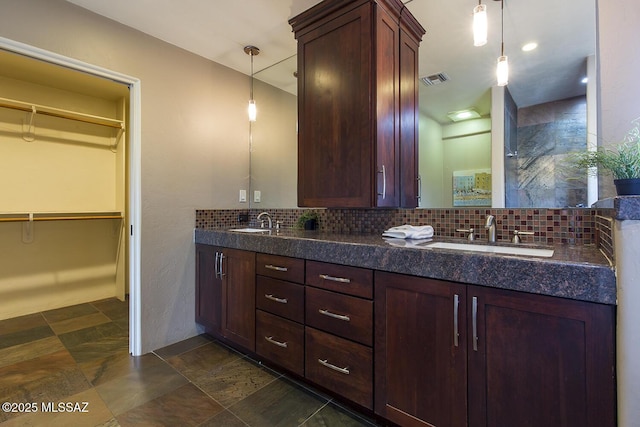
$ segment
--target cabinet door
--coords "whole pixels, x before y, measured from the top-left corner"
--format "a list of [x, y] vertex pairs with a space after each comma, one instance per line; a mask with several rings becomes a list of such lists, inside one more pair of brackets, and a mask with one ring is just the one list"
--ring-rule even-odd
[[255, 350], [255, 253], [227, 248], [222, 250], [223, 256], [222, 261], [222, 311], [221, 332], [225, 338], [251, 351]]
[[419, 155], [418, 126], [419, 122], [418, 103], [418, 84], [419, 80], [418, 69], [418, 42], [405, 31], [401, 31], [400, 36], [400, 144], [400, 207], [415, 208], [418, 204], [418, 163]]
[[399, 186], [400, 178], [399, 161], [400, 155], [399, 120], [399, 28], [396, 19], [392, 17], [379, 5], [376, 9], [376, 65], [375, 69], [376, 87], [375, 95], [376, 129], [376, 193], [375, 197], [377, 207], [399, 207]]
[[298, 206], [351, 207], [371, 207], [373, 203], [373, 130], [374, 122], [370, 97], [372, 88], [372, 18], [371, 5], [367, 3], [318, 25], [298, 37], [298, 111], [299, 115], [298, 154]]
[[470, 316], [469, 351], [469, 426], [532, 426], [615, 426], [614, 377], [613, 308], [609, 306], [495, 289], [470, 286], [467, 292]]
[[467, 426], [467, 404], [466, 317], [464, 308], [465, 286], [454, 283], [375, 271], [375, 412], [397, 424], [404, 426], [425, 426], [448, 427]]
[[196, 281], [195, 310], [196, 322], [204, 326], [206, 331], [213, 335], [219, 336], [220, 332], [221, 312], [221, 280], [216, 275], [216, 253], [219, 249], [212, 246], [196, 244]]

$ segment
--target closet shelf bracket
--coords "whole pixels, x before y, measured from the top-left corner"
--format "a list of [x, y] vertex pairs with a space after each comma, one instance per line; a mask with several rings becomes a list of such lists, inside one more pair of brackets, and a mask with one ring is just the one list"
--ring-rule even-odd
[[37, 112], [36, 108], [33, 104], [31, 107], [31, 112], [28, 113], [28, 127], [26, 131], [25, 131], [23, 123], [23, 133], [22, 137], [25, 141], [29, 142], [33, 142], [35, 139], [35, 126], [34, 124], [35, 116]]

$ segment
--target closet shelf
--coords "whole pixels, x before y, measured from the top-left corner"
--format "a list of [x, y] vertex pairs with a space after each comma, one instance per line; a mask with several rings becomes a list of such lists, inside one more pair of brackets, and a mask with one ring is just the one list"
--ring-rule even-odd
[[0, 98], [0, 107], [7, 108], [56, 117], [94, 124], [124, 130], [125, 126], [124, 121], [120, 120], [66, 110], [58, 108], [24, 102], [7, 98]]
[[41, 221], [81, 220], [112, 219], [123, 219], [123, 216], [121, 212], [65, 212], [63, 213], [12, 213], [0, 214], [0, 222], [18, 222]]

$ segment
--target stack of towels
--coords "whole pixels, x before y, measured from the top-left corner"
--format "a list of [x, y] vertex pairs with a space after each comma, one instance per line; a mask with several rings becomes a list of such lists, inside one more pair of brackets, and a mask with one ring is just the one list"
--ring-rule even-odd
[[414, 226], [406, 224], [401, 226], [392, 227], [387, 230], [383, 232], [382, 237], [388, 237], [402, 239], [409, 239], [413, 240], [424, 239], [432, 238], [434, 234], [434, 230], [432, 226], [428, 225], [422, 226]]

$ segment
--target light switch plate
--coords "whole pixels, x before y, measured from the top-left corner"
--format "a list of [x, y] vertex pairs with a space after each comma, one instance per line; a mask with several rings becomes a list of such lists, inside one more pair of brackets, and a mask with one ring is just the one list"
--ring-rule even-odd
[[255, 190], [254, 193], [254, 202], [256, 203], [260, 203], [261, 201], [261, 191], [257, 190]]
[[246, 190], [242, 189], [240, 190], [239, 191], [239, 202], [245, 202], [247, 201], [247, 197]]

